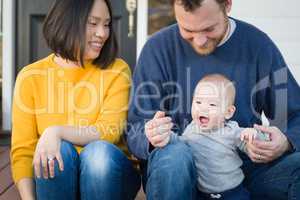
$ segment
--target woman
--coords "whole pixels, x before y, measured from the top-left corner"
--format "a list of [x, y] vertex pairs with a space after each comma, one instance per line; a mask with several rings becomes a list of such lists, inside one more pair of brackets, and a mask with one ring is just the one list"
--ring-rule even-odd
[[48, 14], [44, 23], [43, 32], [48, 45], [54, 53], [45, 58], [23, 68], [17, 78], [14, 96], [12, 142], [11, 155], [13, 176], [21, 195], [22, 199], [79, 199], [134, 199], [140, 185], [140, 177], [124, 153], [121, 137], [126, 117], [130, 83], [130, 70], [127, 64], [120, 59], [116, 59], [117, 46], [112, 25], [112, 13], [110, 4], [108, 0], [57, 0]]

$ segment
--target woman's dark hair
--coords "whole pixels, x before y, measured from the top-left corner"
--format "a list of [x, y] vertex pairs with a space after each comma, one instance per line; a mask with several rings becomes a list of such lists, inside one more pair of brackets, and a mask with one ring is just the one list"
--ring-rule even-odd
[[[84, 66], [83, 59], [85, 49], [86, 31], [86, 27], [89, 15], [92, 8], [95, 0], [56, 0], [50, 10], [46, 17], [43, 27], [43, 33], [46, 41], [49, 47], [56, 55], [60, 55], [62, 58], [67, 59], [73, 61], [79, 61], [83, 67]], [[113, 28], [113, 22], [112, 9], [109, 0], [103, 0], [106, 4], [108, 8], [111, 19], [109, 26], [110, 30], [109, 36], [102, 48], [100, 55], [92, 63], [104, 69], [114, 62], [118, 52], [118, 46], [115, 34]]]
[[[175, 1], [177, 4], [177, 2], [182, 5], [183, 5], [184, 9], [187, 11], [191, 11], [191, 12], [200, 7], [201, 7], [202, 3], [206, 0], [169, 0], [172, 6], [173, 4], [174, 6]], [[220, 8], [224, 11], [225, 11], [226, 3], [227, 5], [227, 0], [215, 0], [220, 6]]]

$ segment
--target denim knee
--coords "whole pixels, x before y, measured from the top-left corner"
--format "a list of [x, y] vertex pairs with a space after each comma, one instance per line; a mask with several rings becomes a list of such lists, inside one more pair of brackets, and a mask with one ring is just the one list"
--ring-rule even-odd
[[167, 174], [178, 173], [178, 172], [182, 175], [184, 175], [184, 172], [190, 172], [195, 171], [195, 168], [192, 154], [190, 150], [187, 145], [182, 142], [177, 142], [168, 145], [162, 148], [157, 148], [151, 153], [149, 158], [148, 161], [148, 172], [151, 171], [159, 169], [159, 171], [165, 175]]
[[105, 177], [112, 174], [112, 171], [114, 171], [119, 168], [120, 170], [122, 167], [122, 163], [123, 161], [126, 157], [116, 146], [110, 143], [103, 141], [96, 141], [87, 145], [83, 150], [80, 155], [80, 167], [81, 175], [87, 176], [91, 176], [91, 178], [104, 178], [105, 180]]
[[196, 192], [196, 172], [194, 164], [192, 155], [188, 147], [182, 142], [176, 142], [168, 145], [163, 148], [158, 148], [153, 151], [150, 155], [148, 162], [148, 167], [146, 189], [147, 199], [151, 200], [154, 199], [194, 199]]
[[129, 167], [129, 162], [125, 154], [114, 145], [107, 142], [101, 141], [97, 141], [89, 144], [84, 148], [80, 155], [80, 191], [82, 200], [89, 199], [127, 199], [125, 195], [129, 193], [134, 196], [134, 193], [128, 190], [124, 190], [125, 185], [131, 185], [130, 180], [125, 178], [127, 176], [126, 172]]

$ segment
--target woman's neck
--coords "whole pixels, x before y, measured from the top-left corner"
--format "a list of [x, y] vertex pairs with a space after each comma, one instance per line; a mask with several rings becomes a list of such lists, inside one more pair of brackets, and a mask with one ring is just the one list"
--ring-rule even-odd
[[67, 60], [59, 56], [54, 56], [54, 62], [60, 66], [64, 68], [76, 68], [81, 67], [80, 62], [78, 62]]

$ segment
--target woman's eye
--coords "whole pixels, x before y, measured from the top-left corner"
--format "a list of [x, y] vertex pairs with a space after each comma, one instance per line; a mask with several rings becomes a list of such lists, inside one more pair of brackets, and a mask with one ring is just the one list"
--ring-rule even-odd
[[88, 24], [94, 26], [98, 24], [95, 22], [90, 21], [89, 23], [88, 21]]
[[201, 104], [203, 102], [200, 101], [196, 101], [196, 104]]
[[210, 104], [210, 106], [214, 107], [218, 105], [215, 104]]

